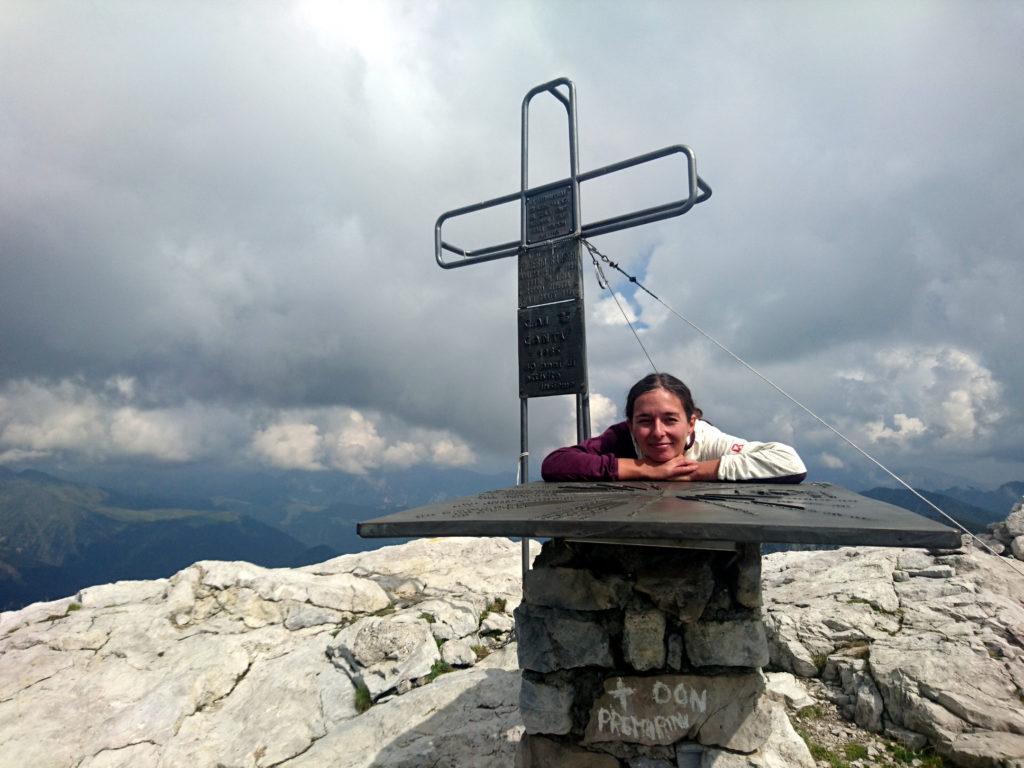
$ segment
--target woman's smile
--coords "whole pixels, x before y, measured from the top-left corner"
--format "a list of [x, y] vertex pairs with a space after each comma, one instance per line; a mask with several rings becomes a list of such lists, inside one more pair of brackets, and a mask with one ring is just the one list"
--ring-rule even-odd
[[684, 453], [696, 417], [687, 418], [682, 402], [676, 395], [663, 388], [658, 388], [645, 393], [636, 399], [630, 428], [635, 442], [645, 458], [655, 463], [663, 463]]

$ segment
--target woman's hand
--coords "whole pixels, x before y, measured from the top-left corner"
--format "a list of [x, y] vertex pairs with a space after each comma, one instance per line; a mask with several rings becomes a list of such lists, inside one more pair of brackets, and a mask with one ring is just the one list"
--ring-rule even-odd
[[698, 462], [681, 455], [662, 463], [654, 463], [644, 460], [618, 458], [618, 475], [620, 480], [631, 480], [635, 479], [704, 482], [718, 481], [719, 459]]

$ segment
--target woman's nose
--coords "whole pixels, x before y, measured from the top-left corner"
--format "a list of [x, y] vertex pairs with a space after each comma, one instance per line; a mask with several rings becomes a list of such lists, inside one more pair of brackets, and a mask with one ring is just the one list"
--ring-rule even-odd
[[659, 419], [655, 419], [653, 423], [653, 433], [659, 435], [664, 433], [664, 423]]

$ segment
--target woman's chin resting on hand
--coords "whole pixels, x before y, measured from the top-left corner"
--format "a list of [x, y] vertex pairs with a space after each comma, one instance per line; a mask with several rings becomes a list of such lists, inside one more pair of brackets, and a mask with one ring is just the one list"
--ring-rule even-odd
[[704, 420], [685, 384], [669, 374], [659, 373], [646, 376], [632, 387], [626, 401], [626, 421], [611, 426], [601, 435], [578, 445], [558, 449], [547, 456], [542, 465], [542, 477], [549, 481], [584, 480], [648, 480], [701, 482], [716, 481], [800, 483], [806, 476], [806, 468], [793, 448], [781, 443], [748, 441], [722, 432]]

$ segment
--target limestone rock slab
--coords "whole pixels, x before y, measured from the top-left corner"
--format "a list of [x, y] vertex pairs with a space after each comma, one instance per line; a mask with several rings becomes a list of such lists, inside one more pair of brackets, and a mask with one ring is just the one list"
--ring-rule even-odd
[[[455, 671], [356, 716], [353, 683], [325, 654], [339, 619], [347, 622], [358, 609], [387, 606], [388, 596], [376, 580], [390, 566], [405, 583], [420, 583], [433, 594], [414, 593], [413, 602], [432, 597], [469, 606], [468, 632], [475, 632], [481, 610], [519, 580], [520, 545], [506, 540], [472, 542], [447, 550], [447, 542], [417, 543], [408, 551], [394, 547], [390, 558], [377, 552], [347, 557], [345, 569], [266, 569], [246, 563], [202, 562], [167, 579], [91, 588], [78, 595], [0, 615], [0, 764], [38, 768], [210, 765], [256, 766], [283, 765], [370, 767], [381, 753], [391, 765], [420, 766], [425, 758], [440, 765], [470, 765], [494, 768], [510, 765], [521, 728], [518, 712], [519, 673], [515, 668], [515, 646], [497, 650], [472, 669]], [[417, 562], [441, 563], [441, 577], [415, 572]], [[518, 595], [508, 594], [507, 605], [518, 603]]]
[[431, 683], [377, 705], [360, 715], [329, 731], [324, 737], [312, 743], [308, 750], [288, 761], [282, 768], [367, 768], [383, 766], [390, 768], [421, 768], [425, 766], [471, 766], [483, 768], [507, 768], [513, 764], [518, 742], [523, 730], [518, 713], [519, 673], [516, 669], [474, 668], [442, 675]]
[[524, 603], [516, 609], [515, 615], [520, 667], [541, 673], [587, 666], [611, 667], [614, 663], [611, 651], [610, 630], [600, 614], [568, 611], [558, 609], [530, 606]]
[[460, 667], [472, 666], [477, 660], [476, 654], [471, 644], [466, 639], [454, 639], [446, 642], [440, 648], [442, 660], [451, 666]]
[[[1024, 685], [1024, 580], [1001, 561], [981, 550], [941, 557], [923, 551], [866, 549], [774, 554], [764, 558], [766, 619], [773, 663], [800, 674], [815, 676], [823, 669], [842, 684], [847, 715], [865, 727], [881, 729], [918, 748], [926, 742], [941, 750], [959, 739], [979, 752], [972, 758], [966, 746], [961, 755], [949, 757], [958, 765], [997, 765], [980, 753], [1024, 734], [1024, 714], [1019, 697]], [[860, 652], [863, 662], [847, 656]], [[929, 572], [943, 578], [924, 578]], [[969, 734], [988, 734], [972, 740]]]
[[411, 681], [429, 674], [434, 663], [441, 658], [436, 642], [426, 621], [408, 616], [395, 615], [387, 617], [367, 617], [341, 630], [327, 648], [328, 657], [345, 661], [339, 665], [350, 674], [355, 682], [364, 684], [374, 699], [398, 687], [401, 683]]
[[769, 662], [769, 652], [764, 625], [760, 620], [739, 620], [716, 622], [699, 622], [686, 626], [684, 630], [684, 642], [687, 655], [691, 663], [697, 667], [720, 666], [762, 667]]
[[1017, 686], [1005, 675], [1005, 666], [985, 653], [966, 654], [959, 650], [955, 642], [936, 638], [930, 642], [894, 643], [872, 649], [871, 660], [872, 676], [886, 702], [886, 708], [895, 722], [914, 716], [922, 700], [937, 704], [954, 716], [978, 729], [1024, 733], [1024, 712], [1019, 703]]
[[490, 613], [480, 622], [479, 633], [482, 635], [490, 635], [506, 633], [511, 631], [515, 628], [515, 623], [513, 618], [503, 613]]
[[323, 640], [314, 637], [304, 641], [290, 653], [276, 658], [255, 661], [228, 696], [223, 698], [217, 706], [200, 709], [184, 720], [176, 736], [162, 752], [158, 765], [162, 768], [190, 765], [246, 765], [258, 754], [257, 765], [274, 765], [301, 752], [312, 742], [324, 736], [331, 725], [355, 716], [354, 687], [345, 673], [333, 667], [323, 652]]
[[762, 747], [752, 754], [741, 754], [710, 748], [705, 751], [699, 764], [699, 768], [815, 768], [815, 762], [805, 743], [796, 732], [780, 706], [774, 706], [771, 713], [771, 734]]
[[1024, 535], [1018, 535], [1011, 540], [1010, 547], [1012, 553], [1016, 559], [1024, 561]]
[[746, 544], [740, 546], [740, 557], [736, 565], [735, 599], [740, 605], [751, 608], [759, 608], [763, 605], [762, 590], [762, 575], [760, 546], [755, 544]]
[[527, 572], [524, 582], [524, 598], [529, 604], [572, 610], [604, 610], [622, 607], [629, 598], [631, 588], [627, 581], [619, 576], [605, 575], [599, 578], [587, 569], [562, 567], [558, 568], [536, 568]]
[[659, 669], [665, 666], [666, 654], [665, 640], [666, 626], [665, 614], [658, 610], [627, 610], [624, 617], [622, 643], [623, 654], [628, 664], [637, 671]]
[[522, 681], [520, 692], [519, 708], [527, 734], [552, 734], [559, 735], [569, 733], [573, 725], [572, 712], [575, 696], [575, 692], [571, 684], [563, 680], [542, 680], [527, 675]]
[[1003, 523], [1009, 536], [1015, 537], [1024, 535], [1024, 503], [1019, 502], [1014, 505], [1009, 514]]
[[947, 743], [939, 743], [938, 752], [953, 761], [958, 765], [967, 768], [1002, 768], [1002, 766], [1017, 766], [1024, 765], [1024, 735], [1013, 733], [985, 731], [958, 734]]
[[[372, 551], [345, 555], [297, 570], [322, 575], [348, 573], [384, 584], [416, 583], [417, 594], [428, 597], [460, 596], [469, 591], [489, 599], [501, 597], [510, 612], [520, 602], [522, 592], [521, 543], [504, 538], [446, 537], [442, 539], [418, 539], [404, 544], [385, 547]], [[532, 540], [529, 545], [532, 559], [540, 552], [540, 543]]]
[[550, 768], [555, 765], [561, 768], [619, 768], [620, 764], [618, 760], [610, 755], [597, 754], [541, 736], [526, 734], [521, 741], [517, 753], [516, 768]]
[[480, 616], [486, 605], [486, 600], [483, 596], [470, 593], [456, 596], [447, 596], [440, 598], [432, 598], [419, 602], [402, 612], [428, 621], [432, 633], [437, 640], [448, 640], [467, 637], [477, 630]]
[[168, 585], [168, 580], [163, 579], [148, 581], [122, 581], [85, 588], [78, 593], [77, 600], [81, 607], [95, 609], [149, 601], [163, 597]]
[[669, 572], [659, 573], [645, 573], [638, 576], [635, 585], [636, 591], [647, 595], [659, 609], [685, 623], [696, 621], [703, 612], [713, 592], [715, 583], [709, 562], [704, 559], [691, 564], [691, 567], [677, 566]]
[[795, 712], [805, 707], [812, 706], [815, 702], [806, 689], [796, 678], [793, 674], [782, 672], [772, 672], [766, 674], [766, 686], [769, 697], [784, 704]]

